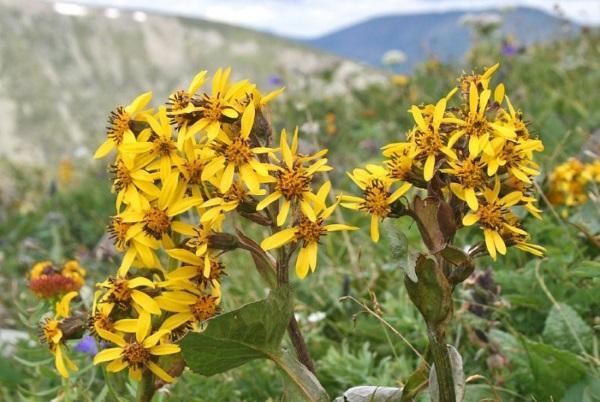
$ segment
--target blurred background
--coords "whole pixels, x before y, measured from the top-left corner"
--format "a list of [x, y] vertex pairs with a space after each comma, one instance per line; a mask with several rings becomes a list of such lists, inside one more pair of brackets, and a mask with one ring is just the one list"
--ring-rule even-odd
[[[514, 104], [524, 111], [531, 130], [547, 144], [540, 161], [544, 171], [539, 184], [546, 189], [551, 169], [572, 157], [588, 164], [598, 159], [600, 144], [600, 3], [596, 0], [549, 1], [381, 0], [377, 1], [335, 0], [194, 1], [190, 0], [84, 0], [77, 2], [0, 0], [0, 355], [0, 400], [46, 400], [71, 393], [71, 400], [94, 400], [103, 388], [98, 378], [80, 377], [69, 392], [54, 376], [43, 347], [34, 346], [36, 301], [27, 290], [27, 273], [36, 260], [77, 258], [88, 270], [90, 284], [112, 270], [117, 256], [104, 232], [115, 205], [104, 162], [93, 162], [92, 154], [105, 137], [106, 116], [115, 106], [127, 104], [139, 93], [153, 90], [155, 103], [164, 101], [176, 89], [185, 87], [196, 72], [231, 65], [234, 79], [250, 78], [264, 93], [283, 86], [286, 90], [270, 107], [275, 129], [300, 127], [306, 142], [329, 148], [333, 182], [343, 189], [346, 169], [377, 158], [382, 144], [400, 140], [413, 123], [407, 111], [411, 104], [433, 102], [456, 85], [458, 76], [501, 62], [496, 80], [504, 82]], [[535, 242], [547, 247], [549, 256], [539, 277], [530, 256], [511, 254], [492, 270], [484, 262], [468, 286], [457, 295], [459, 322], [454, 332], [468, 375], [482, 375], [471, 386], [470, 400], [547, 400], [544, 387], [553, 383], [552, 395], [562, 394], [566, 401], [593, 401], [599, 394], [597, 332], [600, 322], [597, 294], [599, 213], [597, 201], [568, 208], [539, 202], [548, 209], [545, 220], [529, 228]], [[362, 231], [342, 246], [327, 240], [318, 272], [299, 286], [297, 311], [330, 396], [356, 384], [401, 385], [416, 364], [415, 356], [374, 319], [356, 315], [357, 307], [338, 303], [340, 294], [350, 294], [379, 306], [385, 318], [419, 348], [424, 348], [423, 326], [401, 287], [402, 269], [378, 256], [391, 245], [385, 240], [366, 252], [367, 232]], [[251, 365], [210, 380], [187, 373], [177, 386], [159, 398], [199, 395], [196, 400], [276, 400], [282, 385], [273, 380], [275, 368]], [[259, 280], [236, 272], [233, 256], [226, 289], [225, 310], [265, 294]], [[560, 375], [542, 368], [551, 362], [569, 365], [571, 374]], [[417, 239], [414, 227], [405, 226], [409, 243]], [[347, 216], [349, 223], [364, 224], [359, 217]], [[524, 338], [543, 347], [529, 347]]]

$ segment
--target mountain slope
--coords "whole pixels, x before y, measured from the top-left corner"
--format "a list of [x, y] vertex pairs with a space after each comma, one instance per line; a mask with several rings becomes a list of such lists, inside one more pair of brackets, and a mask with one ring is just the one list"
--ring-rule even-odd
[[69, 16], [56, 13], [51, 3], [29, 0], [0, 0], [0, 156], [16, 161], [43, 165], [79, 149], [81, 155], [89, 155], [103, 139], [106, 116], [116, 105], [129, 103], [136, 94], [152, 89], [157, 102], [164, 100], [173, 89], [187, 86], [189, 81], [200, 69], [207, 69], [211, 74], [219, 66], [234, 66], [233, 75], [237, 80], [247, 76], [267, 90], [274, 89], [266, 83], [271, 75], [287, 76], [309, 74], [322, 69], [345, 64], [339, 58], [275, 36], [207, 21], [167, 16], [149, 15], [144, 23], [133, 21], [131, 13], [123, 12], [120, 19], [105, 18], [102, 9], [89, 9], [86, 16]]
[[[445, 61], [450, 61], [460, 59], [470, 46], [472, 37], [468, 28], [460, 25], [459, 21], [466, 13], [461, 11], [453, 12], [387, 16], [375, 18], [306, 42], [314, 46], [348, 58], [374, 65], [381, 65], [382, 54], [391, 49], [398, 49], [407, 54], [407, 62], [401, 67], [406, 71], [410, 70], [415, 64], [426, 59], [429, 55], [433, 55]], [[537, 41], [548, 40], [555, 35], [564, 21], [541, 11], [529, 8], [516, 8], [503, 14], [502, 33], [515, 35], [522, 43], [527, 44]]]

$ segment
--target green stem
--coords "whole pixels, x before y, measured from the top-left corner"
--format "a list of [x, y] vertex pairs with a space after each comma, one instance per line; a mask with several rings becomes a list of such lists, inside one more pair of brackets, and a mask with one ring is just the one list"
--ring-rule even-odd
[[138, 385], [137, 392], [137, 402], [151, 402], [152, 399], [155, 392], [154, 381], [154, 375], [148, 370], [144, 370], [141, 381]]
[[435, 367], [437, 377], [439, 393], [439, 402], [456, 402], [452, 368], [450, 358], [443, 331], [439, 330], [437, 331], [430, 328], [428, 332], [431, 353]]

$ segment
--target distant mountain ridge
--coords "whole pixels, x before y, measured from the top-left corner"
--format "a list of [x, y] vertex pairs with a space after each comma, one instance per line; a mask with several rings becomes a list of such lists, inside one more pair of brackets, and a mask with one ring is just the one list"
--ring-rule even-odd
[[[308, 44], [344, 57], [376, 66], [382, 66], [382, 57], [388, 50], [397, 49], [407, 54], [407, 60], [400, 68], [404, 71], [409, 71], [418, 63], [426, 60], [428, 56], [434, 55], [444, 61], [452, 61], [460, 59], [470, 47], [472, 41], [470, 28], [460, 25], [459, 20], [468, 12], [460, 11], [451, 11], [447, 12], [405, 15], [391, 15], [373, 18], [314, 39], [306, 40]], [[508, 10], [491, 10], [479, 11], [472, 14], [493, 13], [502, 15], [501, 33], [514, 35], [523, 44], [550, 40], [565, 25], [571, 27], [575, 24], [533, 8], [518, 7]]]

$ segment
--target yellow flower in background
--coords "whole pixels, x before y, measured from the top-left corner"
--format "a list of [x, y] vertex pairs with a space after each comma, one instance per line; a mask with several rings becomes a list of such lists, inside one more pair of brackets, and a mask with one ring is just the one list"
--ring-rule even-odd
[[138, 116], [151, 100], [152, 96], [152, 92], [147, 92], [134, 99], [130, 104], [124, 107], [122, 105], [112, 112], [108, 119], [107, 140], [99, 147], [94, 155], [94, 158], [101, 158], [105, 156], [116, 147], [120, 146], [124, 142], [135, 142], [135, 137], [130, 128], [130, 122], [138, 118]]
[[106, 367], [107, 371], [115, 373], [128, 368], [130, 378], [136, 381], [140, 381], [144, 369], [148, 369], [159, 378], [166, 382], [172, 382], [175, 380], [156, 363], [152, 359], [159, 356], [175, 354], [180, 352], [180, 348], [178, 345], [166, 343], [158, 343], [162, 338], [170, 332], [163, 330], [151, 333], [151, 327], [144, 326], [145, 330], [141, 332], [136, 332], [135, 339], [127, 340], [122, 336], [115, 333], [99, 329], [98, 334], [105, 340], [118, 346], [105, 349], [97, 353], [92, 363], [96, 364], [110, 362]]
[[260, 211], [279, 199], [283, 200], [279, 208], [279, 212], [277, 216], [277, 226], [283, 226], [292, 207], [298, 206], [304, 215], [312, 221], [316, 221], [316, 214], [310, 203], [318, 201], [312, 191], [311, 184], [315, 173], [328, 171], [332, 169], [327, 163], [327, 159], [323, 157], [328, 150], [322, 150], [311, 156], [298, 155], [298, 130], [296, 127], [290, 148], [287, 142], [287, 132], [282, 129], [280, 140], [280, 146], [283, 162], [282, 166], [277, 168], [274, 173], [275, 178], [274, 191], [257, 204], [256, 210]]
[[549, 176], [549, 183], [548, 198], [550, 202], [556, 205], [574, 206], [583, 204], [588, 201], [588, 187], [591, 182], [600, 182], [599, 178], [600, 162], [597, 160], [588, 165], [574, 158], [570, 158], [569, 160], [555, 167]]
[[292, 227], [284, 229], [264, 239], [261, 243], [261, 247], [266, 251], [284, 246], [289, 243], [299, 242], [300, 246], [295, 266], [297, 276], [302, 279], [307, 275], [309, 268], [313, 273], [317, 264], [317, 260], [318, 246], [320, 238], [329, 232], [345, 230], [355, 230], [359, 228], [343, 224], [323, 224], [329, 218], [337, 206], [337, 203], [327, 207], [325, 203], [331, 187], [330, 182], [326, 182], [321, 187], [317, 193], [316, 198], [317, 199], [313, 206], [316, 217], [314, 221], [302, 214]]
[[371, 165], [369, 171], [361, 169], [356, 169], [348, 175], [357, 185], [363, 192], [362, 197], [345, 195], [341, 196], [341, 205], [347, 208], [364, 211], [371, 214], [370, 234], [373, 241], [376, 242], [379, 240], [379, 221], [389, 216], [391, 212], [391, 205], [409, 190], [413, 186], [409, 183], [405, 183], [401, 186], [392, 192], [391, 190], [392, 182], [388, 177], [387, 172], [384, 168]]
[[160, 192], [158, 188], [154, 183], [155, 179], [154, 175], [144, 169], [153, 161], [154, 156], [149, 154], [130, 158], [126, 158], [118, 157], [115, 162], [110, 168], [110, 172], [114, 175], [112, 190], [117, 193], [116, 202], [116, 210], [120, 211], [123, 203], [130, 205], [138, 209], [142, 207], [142, 197], [148, 201], [157, 198]]

